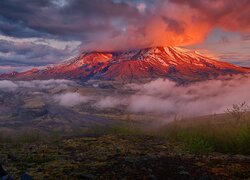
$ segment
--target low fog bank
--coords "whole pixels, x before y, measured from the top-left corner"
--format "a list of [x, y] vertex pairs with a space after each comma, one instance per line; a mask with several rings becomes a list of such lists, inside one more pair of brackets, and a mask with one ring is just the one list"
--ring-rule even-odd
[[21, 88], [31, 88], [39, 90], [46, 90], [54, 88], [60, 88], [65, 89], [71, 86], [75, 86], [76, 84], [74, 81], [57, 79], [52, 79], [50, 80], [41, 80], [23, 81], [14, 81], [4, 80], [0, 81], [0, 90], [3, 91], [16, 91]]
[[87, 103], [89, 101], [89, 97], [80, 95], [79, 93], [75, 92], [71, 93], [71, 92], [68, 93], [56, 95], [53, 97], [55, 101], [56, 102], [61, 105], [63, 106], [70, 107], [83, 103]]
[[[102, 111], [108, 109], [119, 109], [133, 113], [156, 114], [164, 116], [181, 116], [185, 117], [203, 115], [217, 113], [223, 113], [226, 109], [234, 104], [245, 102], [250, 105], [250, 77], [237, 76], [232, 79], [229, 78], [225, 80], [212, 80], [190, 84], [185, 86], [180, 86], [171, 81], [162, 79], [158, 79], [145, 84], [129, 84], [125, 85], [118, 90], [109, 89], [107, 94], [107, 90], [102, 89], [97, 92], [95, 92], [96, 87], [92, 87], [93, 91], [90, 94], [89, 91], [82, 91], [72, 90], [72, 87], [79, 89], [84, 89], [85, 87], [78, 85], [74, 81], [64, 80], [28, 81], [0, 81], [0, 92], [19, 92], [26, 89], [26, 91], [31, 89], [37, 93], [41, 92], [46, 95], [46, 99], [49, 103], [70, 108], [76, 106], [86, 105], [94, 109]], [[49, 91], [56, 88], [62, 90], [51, 93]]]
[[94, 104], [98, 108], [113, 108], [121, 105], [125, 105], [129, 111], [136, 113], [153, 113], [165, 115], [181, 116], [185, 117], [190, 116], [195, 116], [219, 113], [223, 113], [227, 108], [232, 107], [233, 104], [239, 104], [245, 102], [250, 105], [250, 76], [235, 76], [233, 79], [229, 77], [222, 80], [210, 80], [191, 84], [184, 86], [180, 86], [170, 80], [158, 79], [145, 84], [127, 84], [122, 88], [135, 91], [136, 93], [126, 96], [113, 96], [104, 97]]
[[142, 85], [133, 84], [129, 85], [130, 88], [139, 90], [139, 92], [134, 95], [130, 97], [129, 110], [136, 112], [148, 112], [167, 113], [171, 113], [177, 115], [186, 116], [190, 116], [203, 115], [215, 113], [223, 113], [226, 109], [230, 107], [234, 104], [239, 104], [243, 102], [250, 103], [250, 77], [237, 76], [233, 79], [221, 80], [212, 80], [201, 82], [196, 83], [185, 86], [177, 86], [175, 83], [168, 80], [159, 79], [146, 84]]

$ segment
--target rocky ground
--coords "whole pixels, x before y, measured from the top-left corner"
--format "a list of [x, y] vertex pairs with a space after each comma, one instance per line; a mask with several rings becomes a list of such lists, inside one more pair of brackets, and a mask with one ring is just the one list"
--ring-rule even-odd
[[[59, 87], [60, 82], [55, 81], [37, 82], [33, 81], [27, 84], [23, 82], [15, 83], [16, 88], [10, 88], [2, 89], [0, 93], [0, 164], [9, 175], [15, 179], [19, 179], [25, 172], [35, 179], [250, 179], [250, 156], [228, 155], [229, 154], [242, 154], [249, 155], [250, 123], [250, 118], [243, 122], [230, 120], [236, 118], [225, 115], [211, 115], [207, 117], [200, 117], [186, 121], [175, 119], [175, 122], [162, 126], [161, 122], [166, 119], [161, 115], [150, 113], [130, 113], [123, 105], [101, 109], [95, 106], [100, 100], [112, 95], [121, 96], [123, 100], [126, 95], [130, 95], [136, 92], [121, 89], [95, 88], [89, 85], [81, 86], [68, 82]], [[77, 95], [75, 99], [79, 97], [93, 97], [89, 101], [72, 106], [65, 105], [61, 101], [57, 102], [56, 97], [67, 97], [72, 93]], [[246, 111], [237, 111], [240, 115]], [[0, 169], [0, 179], [2, 174]], [[214, 153], [220, 152], [225, 154]]]
[[53, 140], [49, 140], [41, 142], [25, 143], [0, 143], [0, 162], [8, 173], [17, 180], [25, 171], [36, 179], [246, 179], [250, 178], [250, 157], [237, 155], [225, 155], [212, 153], [208, 155], [193, 155], [181, 150], [180, 146], [169, 142], [164, 138], [157, 137], [149, 135], [116, 135], [87, 136], [66, 138], [66, 137]]

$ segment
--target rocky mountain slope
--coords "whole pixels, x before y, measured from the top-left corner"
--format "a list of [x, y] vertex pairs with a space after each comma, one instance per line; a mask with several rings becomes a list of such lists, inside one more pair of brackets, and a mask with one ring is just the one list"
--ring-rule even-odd
[[221, 62], [202, 55], [195, 51], [193, 51], [176, 47], [155, 47], [143, 49], [115, 52], [95, 52], [83, 53], [76, 57], [67, 61], [40, 69], [32, 69], [28, 71], [19, 73], [15, 72], [8, 74], [4, 74], [0, 75], [0, 79], [24, 80], [41, 79], [78, 79], [85, 81], [90, 79], [107, 80], [113, 80], [125, 82], [142, 82], [161, 77], [164, 78], [168, 78], [178, 82], [190, 82], [216, 78], [217, 77], [223, 75], [229, 75], [245, 73], [249, 73], [250, 70], [246, 68], [236, 66], [225, 62]]

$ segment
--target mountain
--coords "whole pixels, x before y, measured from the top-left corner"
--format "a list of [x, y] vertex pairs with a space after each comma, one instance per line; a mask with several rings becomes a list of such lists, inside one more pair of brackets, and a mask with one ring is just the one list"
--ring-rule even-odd
[[14, 72], [10, 74], [4, 74], [0, 75], [0, 79], [22, 80], [45, 79], [73, 79], [85, 81], [90, 79], [107, 80], [113, 80], [125, 82], [142, 82], [161, 77], [168, 78], [181, 83], [212, 79], [222, 75], [229, 75], [245, 73], [250, 73], [249, 69], [218, 61], [200, 54], [198, 52], [176, 47], [152, 47], [154, 48], [149, 48], [134, 50], [114, 52], [93, 52], [83, 53], [76, 57], [62, 63], [48, 66], [44, 68], [38, 69], [35, 68], [21, 73]]

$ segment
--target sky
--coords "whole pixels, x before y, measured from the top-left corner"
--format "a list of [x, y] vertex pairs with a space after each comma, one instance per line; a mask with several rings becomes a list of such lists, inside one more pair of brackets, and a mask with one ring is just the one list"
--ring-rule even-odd
[[242, 66], [246, 66], [250, 67], [250, 4], [249, 0], [135, 0], [0, 0], [0, 72], [22, 71], [33, 67], [56, 63], [74, 56], [84, 51], [109, 51], [124, 50], [158, 46], [178, 46], [196, 50], [222, 60]]

